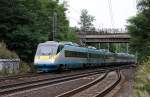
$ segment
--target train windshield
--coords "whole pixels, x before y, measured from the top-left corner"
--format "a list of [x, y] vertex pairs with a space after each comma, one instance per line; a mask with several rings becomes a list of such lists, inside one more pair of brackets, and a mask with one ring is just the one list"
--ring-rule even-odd
[[52, 55], [57, 53], [57, 50], [58, 46], [56, 45], [39, 45], [37, 50], [36, 55]]

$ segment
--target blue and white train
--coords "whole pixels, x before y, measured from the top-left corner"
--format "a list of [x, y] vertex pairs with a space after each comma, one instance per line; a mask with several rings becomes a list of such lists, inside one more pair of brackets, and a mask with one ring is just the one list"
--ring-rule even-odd
[[43, 72], [59, 70], [69, 69], [93, 67], [104, 66], [117, 65], [115, 66], [124, 65], [135, 64], [136, 60], [135, 56], [127, 53], [113, 53], [103, 49], [97, 49], [94, 47], [88, 46], [90, 47], [82, 47], [75, 43], [69, 42], [63, 42], [47, 41], [47, 42], [39, 44], [37, 49], [34, 61], [34, 64], [37, 70], [37, 71], [41, 71]]

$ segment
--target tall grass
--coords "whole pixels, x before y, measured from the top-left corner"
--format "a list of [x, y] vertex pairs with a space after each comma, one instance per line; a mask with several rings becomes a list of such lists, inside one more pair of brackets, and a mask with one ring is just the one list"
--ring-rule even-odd
[[19, 58], [17, 54], [14, 52], [12, 52], [7, 49], [5, 44], [4, 43], [0, 43], [0, 59], [14, 59]]
[[28, 64], [25, 62], [21, 61], [20, 68], [19, 67], [19, 72], [20, 74], [24, 74], [30, 72], [31, 72], [31, 68], [30, 68], [29, 64]]
[[150, 57], [149, 60], [145, 62], [143, 62], [143, 64], [138, 66], [136, 73], [135, 81], [134, 88], [134, 97], [150, 97]]

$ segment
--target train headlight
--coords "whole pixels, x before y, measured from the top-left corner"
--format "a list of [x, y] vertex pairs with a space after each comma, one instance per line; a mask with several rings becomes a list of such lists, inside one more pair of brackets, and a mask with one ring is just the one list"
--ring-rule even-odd
[[50, 59], [50, 62], [53, 63], [54, 63], [55, 59], [56, 58], [52, 56]]
[[52, 57], [51, 55], [49, 59], [51, 63], [54, 63], [57, 57], [57, 55], [52, 55]]
[[50, 59], [50, 62], [53, 63], [54, 63], [55, 59]]

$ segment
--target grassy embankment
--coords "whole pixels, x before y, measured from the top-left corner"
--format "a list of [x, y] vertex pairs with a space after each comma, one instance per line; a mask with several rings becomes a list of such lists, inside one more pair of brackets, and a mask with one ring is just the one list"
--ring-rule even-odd
[[150, 97], [150, 57], [149, 60], [147, 62], [143, 62], [143, 64], [138, 66], [137, 68], [135, 80], [134, 89], [134, 96], [132, 97]]

